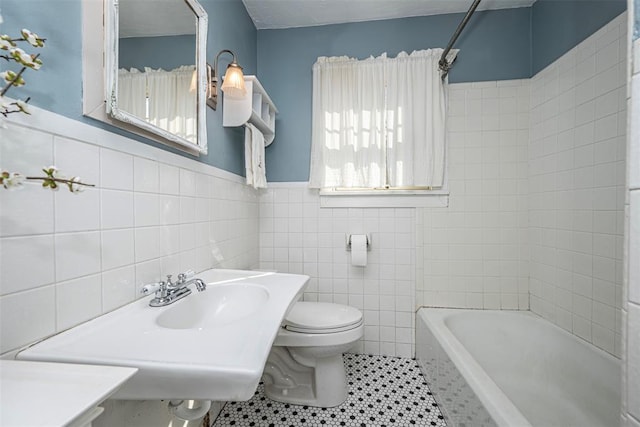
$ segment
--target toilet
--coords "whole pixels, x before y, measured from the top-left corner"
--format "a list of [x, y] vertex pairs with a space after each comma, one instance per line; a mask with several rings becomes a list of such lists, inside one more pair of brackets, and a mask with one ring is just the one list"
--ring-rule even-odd
[[342, 404], [347, 396], [347, 380], [342, 355], [354, 345], [363, 335], [363, 315], [357, 308], [339, 304], [319, 302], [297, 302], [289, 312], [275, 340], [266, 364], [263, 376], [265, 394], [270, 399], [281, 402], [318, 407], [333, 407]]

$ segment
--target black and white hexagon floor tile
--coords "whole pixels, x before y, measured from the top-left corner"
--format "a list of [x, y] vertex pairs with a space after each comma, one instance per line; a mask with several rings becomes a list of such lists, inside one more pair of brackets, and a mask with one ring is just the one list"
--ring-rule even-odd
[[214, 427], [238, 426], [243, 427], [253, 426], [260, 427], [325, 427], [342, 426], [351, 427], [434, 426], [447, 427], [435, 401], [415, 360], [395, 357], [349, 354], [345, 354], [344, 358], [349, 388], [348, 397], [344, 403], [334, 408], [318, 408], [280, 403], [265, 398], [262, 382], [253, 398], [245, 402], [228, 402], [214, 424]]

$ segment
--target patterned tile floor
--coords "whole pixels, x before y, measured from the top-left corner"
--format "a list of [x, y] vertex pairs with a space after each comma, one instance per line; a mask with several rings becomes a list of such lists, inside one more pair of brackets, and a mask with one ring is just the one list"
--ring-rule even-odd
[[340, 406], [333, 408], [318, 408], [286, 404], [269, 400], [264, 396], [262, 382], [253, 398], [245, 402], [233, 402], [227, 403], [213, 427], [241, 426], [272, 427], [325, 427], [342, 426], [351, 427], [432, 426], [447, 427], [435, 401], [415, 360], [404, 358], [364, 355], [344, 354], [349, 390], [347, 400]]

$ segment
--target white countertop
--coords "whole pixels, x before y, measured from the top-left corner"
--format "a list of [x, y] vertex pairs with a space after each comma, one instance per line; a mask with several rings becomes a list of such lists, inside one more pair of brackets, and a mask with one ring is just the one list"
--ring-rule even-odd
[[38, 427], [67, 426], [108, 398], [121, 385], [138, 371], [134, 368], [72, 364], [4, 360], [0, 360], [0, 425], [4, 427]]

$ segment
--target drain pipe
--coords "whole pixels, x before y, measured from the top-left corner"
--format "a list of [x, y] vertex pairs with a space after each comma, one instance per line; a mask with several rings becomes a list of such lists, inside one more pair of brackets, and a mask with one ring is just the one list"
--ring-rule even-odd
[[[169, 412], [179, 419], [186, 421], [190, 421], [197, 420], [205, 416], [209, 411], [211, 407], [211, 401], [207, 400], [201, 401], [196, 400], [192, 401], [178, 400], [171, 400], [168, 404]], [[189, 402], [199, 405], [194, 408], [189, 408]]]

